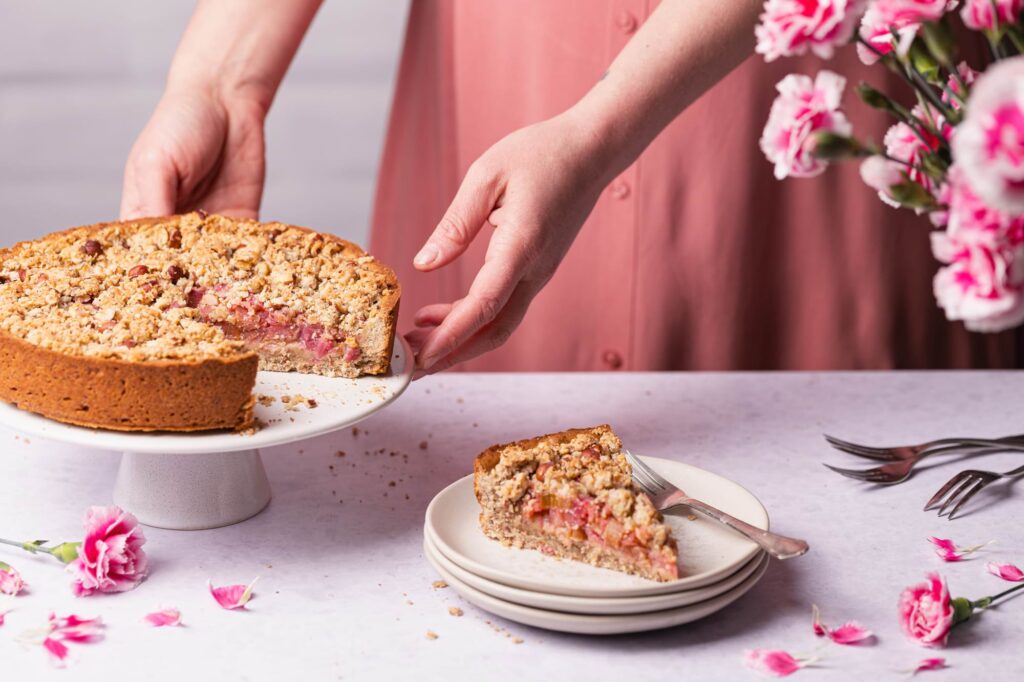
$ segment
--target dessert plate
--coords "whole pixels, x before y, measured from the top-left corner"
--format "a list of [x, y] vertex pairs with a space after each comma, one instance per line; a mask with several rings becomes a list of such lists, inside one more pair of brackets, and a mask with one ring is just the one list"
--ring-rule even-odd
[[660, 595], [640, 597], [598, 598], [569, 596], [524, 590], [488, 580], [463, 569], [449, 560], [435, 548], [429, 537], [424, 538], [424, 551], [433, 564], [445, 569], [449, 574], [468, 586], [486, 594], [512, 603], [544, 609], [578, 614], [609, 615], [645, 613], [691, 605], [723, 594], [735, 588], [756, 571], [765, 554], [761, 552], [736, 572], [720, 581], [703, 587]]
[[563, 632], [594, 635], [606, 635], [638, 632], [665, 628], [689, 623], [708, 616], [728, 606], [752, 588], [760, 579], [768, 568], [769, 556], [763, 555], [755, 571], [731, 590], [710, 599], [686, 606], [646, 613], [618, 615], [586, 615], [547, 610], [517, 604], [488, 595], [466, 584], [432, 560], [428, 552], [427, 558], [449, 586], [470, 603], [493, 614], [525, 625]]
[[[426, 512], [425, 531], [441, 554], [465, 570], [492, 581], [525, 590], [570, 596], [604, 598], [653, 596], [708, 586], [735, 572], [762, 551], [756, 544], [743, 536], [710, 520], [695, 516], [665, 515], [680, 548], [680, 580], [665, 583], [653, 581], [572, 561], [561, 561], [534, 551], [506, 547], [484, 535], [478, 524], [479, 508], [473, 492], [473, 475], [468, 475], [445, 488], [432, 500]], [[691, 494], [759, 528], [768, 529], [768, 513], [755, 496], [737, 483], [697, 467], [665, 459], [644, 457], [644, 461], [670, 481]]]

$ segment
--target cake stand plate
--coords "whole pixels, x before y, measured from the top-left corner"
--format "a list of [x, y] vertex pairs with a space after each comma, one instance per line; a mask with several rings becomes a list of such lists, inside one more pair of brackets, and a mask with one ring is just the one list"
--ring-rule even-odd
[[254, 411], [258, 427], [253, 433], [218, 432], [202, 433], [131, 433], [87, 428], [60, 423], [6, 404], [0, 404], [0, 425], [31, 436], [92, 449], [121, 451], [123, 455], [114, 490], [114, 501], [148, 526], [184, 530], [208, 529], [237, 523], [258, 514], [270, 502], [270, 487], [260, 454], [261, 449], [309, 438], [354, 425], [390, 404], [409, 386], [414, 368], [413, 356], [405, 340], [399, 337], [392, 358], [392, 372], [387, 376], [350, 379], [281, 372], [258, 372], [254, 392], [258, 398]]

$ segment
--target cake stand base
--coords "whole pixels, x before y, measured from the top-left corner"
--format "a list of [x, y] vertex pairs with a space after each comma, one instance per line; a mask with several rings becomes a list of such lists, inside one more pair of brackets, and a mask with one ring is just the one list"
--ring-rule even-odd
[[196, 454], [164, 454], [125, 452], [122, 458], [114, 490], [114, 503], [136, 516], [140, 522], [148, 526], [179, 530], [199, 530], [231, 525], [253, 517], [266, 507], [271, 497], [270, 485], [258, 449], [229, 452]]

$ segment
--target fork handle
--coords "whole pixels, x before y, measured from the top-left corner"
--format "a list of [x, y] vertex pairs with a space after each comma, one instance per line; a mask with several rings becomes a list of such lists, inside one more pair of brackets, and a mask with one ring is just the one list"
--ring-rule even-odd
[[693, 498], [682, 498], [678, 501], [696, 511], [733, 529], [747, 537], [756, 543], [772, 556], [779, 559], [788, 559], [802, 555], [808, 551], [809, 546], [806, 541], [780, 535], [751, 525], [701, 501]]

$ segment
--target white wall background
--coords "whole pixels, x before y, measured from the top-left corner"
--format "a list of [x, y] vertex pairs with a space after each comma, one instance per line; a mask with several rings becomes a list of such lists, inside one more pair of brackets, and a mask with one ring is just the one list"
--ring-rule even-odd
[[[45, 0], [0, 0], [0, 246], [72, 226], [117, 218], [123, 161], [160, 95], [170, 59], [193, 6], [184, 0]], [[268, 120], [268, 172], [262, 215], [333, 232], [365, 245], [374, 182], [409, 0], [327, 0], [321, 9], [278, 96]]]

